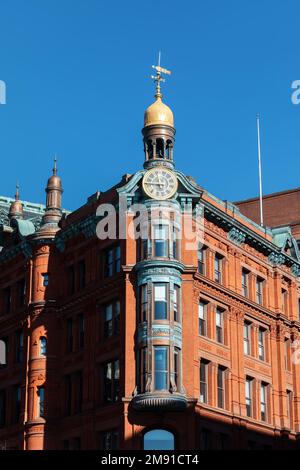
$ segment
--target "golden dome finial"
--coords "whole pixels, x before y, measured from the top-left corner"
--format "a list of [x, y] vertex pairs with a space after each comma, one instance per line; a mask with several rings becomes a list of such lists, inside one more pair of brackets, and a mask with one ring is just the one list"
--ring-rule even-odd
[[152, 75], [151, 77], [156, 83], [156, 89], [155, 98], [159, 101], [162, 97], [161, 91], [160, 82], [165, 82], [165, 80], [161, 75], [163, 74], [170, 75], [171, 71], [161, 67], [160, 63], [161, 61], [161, 51], [159, 51], [158, 58], [158, 65], [152, 65], [152, 68], [156, 70], [156, 76]]

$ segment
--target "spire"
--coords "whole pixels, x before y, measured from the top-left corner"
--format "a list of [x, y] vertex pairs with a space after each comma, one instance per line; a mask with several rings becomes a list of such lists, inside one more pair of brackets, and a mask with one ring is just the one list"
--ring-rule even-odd
[[57, 157], [55, 153], [54, 160], [53, 175], [56, 176], [57, 174]]
[[18, 219], [23, 218], [23, 206], [19, 198], [19, 185], [17, 182], [16, 187], [15, 200], [12, 202], [9, 211], [9, 218], [12, 219]]
[[16, 188], [15, 201], [19, 201], [19, 192], [20, 186], [19, 188], [19, 184], [17, 181]]
[[42, 226], [49, 224], [55, 228], [58, 224], [61, 218], [62, 213], [61, 206], [61, 196], [63, 191], [60, 177], [57, 174], [57, 158], [55, 155], [54, 160], [54, 166], [52, 172], [52, 176], [48, 180], [47, 185], [45, 189], [46, 193], [46, 206], [45, 213], [42, 220]]

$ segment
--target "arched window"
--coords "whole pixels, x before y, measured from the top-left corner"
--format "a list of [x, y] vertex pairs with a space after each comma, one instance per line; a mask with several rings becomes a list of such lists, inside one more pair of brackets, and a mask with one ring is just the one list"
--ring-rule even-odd
[[153, 158], [153, 145], [151, 140], [148, 140], [147, 144], [148, 154], [148, 158], [151, 159]]
[[158, 138], [156, 144], [156, 158], [164, 158], [164, 143], [163, 139]]
[[171, 140], [167, 140], [166, 147], [166, 157], [167, 159], [171, 159], [171, 154], [172, 142]]
[[45, 357], [47, 354], [47, 339], [45, 337], [41, 337], [40, 340], [40, 356], [41, 356]]
[[163, 429], [155, 429], [150, 431], [149, 431], [144, 434], [144, 450], [175, 450], [174, 434], [170, 432]]

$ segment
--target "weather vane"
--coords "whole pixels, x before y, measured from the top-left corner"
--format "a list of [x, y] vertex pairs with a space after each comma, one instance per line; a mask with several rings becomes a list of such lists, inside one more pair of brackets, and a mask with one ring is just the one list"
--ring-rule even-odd
[[160, 62], [161, 64], [161, 51], [159, 51], [158, 58], [158, 65], [152, 65], [152, 68], [156, 70], [156, 75], [152, 75], [151, 77], [156, 83], [156, 91], [155, 96], [157, 99], [162, 97], [160, 85], [160, 82], [165, 82], [165, 80], [162, 76], [162, 74], [169, 75], [171, 75], [171, 71], [170, 71], [165, 68], [161, 67]]

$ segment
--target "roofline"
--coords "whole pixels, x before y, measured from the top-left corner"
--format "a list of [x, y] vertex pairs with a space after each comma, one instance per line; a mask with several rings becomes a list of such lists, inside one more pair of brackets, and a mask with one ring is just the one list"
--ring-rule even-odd
[[[289, 194], [295, 192], [300, 192], [300, 187], [297, 187], [297, 188], [286, 190], [281, 191], [272, 193], [265, 195], [263, 195], [263, 199], [269, 198], [280, 195]], [[249, 202], [259, 201], [259, 196], [255, 197], [254, 197], [247, 199], [236, 201], [234, 203], [235, 205]]]

